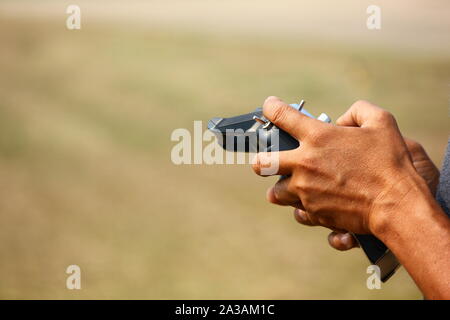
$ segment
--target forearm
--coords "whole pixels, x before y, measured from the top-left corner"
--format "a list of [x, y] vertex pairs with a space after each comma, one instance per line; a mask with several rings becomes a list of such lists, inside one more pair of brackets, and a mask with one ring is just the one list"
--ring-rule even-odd
[[422, 291], [427, 299], [450, 299], [450, 220], [435, 201], [425, 183], [418, 177], [413, 177], [407, 181], [404, 181], [389, 191], [392, 201], [376, 210], [383, 208], [388, 212], [378, 213], [383, 216], [382, 223], [378, 224], [374, 231], [375, 235], [379, 238], [391, 249]]

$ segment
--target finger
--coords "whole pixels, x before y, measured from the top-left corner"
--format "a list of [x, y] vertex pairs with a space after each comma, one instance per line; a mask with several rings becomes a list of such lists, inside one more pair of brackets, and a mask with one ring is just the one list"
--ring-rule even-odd
[[410, 154], [413, 161], [415, 161], [428, 160], [429, 158], [426, 152], [422, 146], [422, 145], [417, 142], [414, 140], [404, 137], [404, 141]]
[[296, 208], [294, 211], [294, 217], [296, 221], [303, 225], [312, 226], [317, 226], [317, 225], [314, 220], [315, 219], [311, 219], [311, 215], [308, 214], [307, 211], [302, 209]]
[[272, 96], [266, 99], [263, 106], [263, 112], [264, 116], [281, 129], [287, 132], [298, 140], [302, 140], [307, 139], [307, 136], [312, 132], [322, 129], [326, 124], [318, 120], [306, 116], [276, 97]]
[[421, 144], [411, 139], [403, 138], [406, 144], [411, 158], [414, 166], [417, 172], [426, 182], [433, 195], [436, 194], [437, 187], [439, 182], [439, 177], [440, 175], [439, 170], [432, 161]]
[[358, 244], [355, 238], [349, 233], [345, 233], [337, 232], [334, 231], [329, 234], [328, 239], [330, 246], [338, 250], [343, 251], [349, 250], [355, 247], [358, 247]]
[[396, 123], [394, 118], [391, 113], [369, 102], [363, 100], [359, 100], [352, 105], [342, 116], [337, 119], [336, 124], [339, 126], [346, 126], [369, 127], [381, 127], [390, 126]]
[[273, 187], [272, 187], [267, 190], [266, 195], [266, 199], [271, 203], [282, 206], [291, 206], [297, 208], [304, 209], [303, 204], [302, 204], [300, 199], [298, 198], [290, 200], [280, 199], [278, 199], [274, 192]]
[[282, 205], [287, 206], [287, 205], [292, 206], [298, 208], [303, 206], [300, 199], [296, 193], [289, 190], [289, 185], [291, 182], [291, 177], [286, 177], [280, 179], [275, 185], [268, 189], [266, 196], [268, 201], [274, 204]]
[[266, 199], [271, 203], [278, 205], [283, 205], [281, 206], [287, 205], [282, 202], [279, 201], [276, 197], [273, 191], [273, 187], [271, 187], [267, 190], [266, 195]]
[[295, 157], [290, 151], [282, 151], [280, 152], [263, 152], [256, 154], [252, 162], [252, 167], [255, 173], [261, 176], [282, 175], [291, 175], [294, 168], [296, 164]]

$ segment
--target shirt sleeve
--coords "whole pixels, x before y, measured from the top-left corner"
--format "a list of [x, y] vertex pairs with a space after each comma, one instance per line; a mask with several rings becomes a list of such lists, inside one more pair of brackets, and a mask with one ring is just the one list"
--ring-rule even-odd
[[440, 178], [438, 187], [436, 195], [436, 199], [442, 208], [450, 218], [450, 209], [449, 211], [450, 205], [450, 136], [449, 138], [445, 157], [442, 169], [440, 174]]

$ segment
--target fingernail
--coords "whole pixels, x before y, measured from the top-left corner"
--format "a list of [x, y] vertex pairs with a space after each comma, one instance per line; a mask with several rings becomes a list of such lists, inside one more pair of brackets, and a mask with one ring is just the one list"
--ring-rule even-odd
[[306, 221], [307, 219], [306, 215], [304, 211], [300, 209], [296, 209], [296, 212], [298, 216], [301, 219], [299, 220]]
[[347, 248], [349, 248], [351, 247], [351, 243], [352, 237], [349, 233], [346, 233], [342, 235], [341, 234], [340, 239], [341, 243], [345, 245], [344, 246]]

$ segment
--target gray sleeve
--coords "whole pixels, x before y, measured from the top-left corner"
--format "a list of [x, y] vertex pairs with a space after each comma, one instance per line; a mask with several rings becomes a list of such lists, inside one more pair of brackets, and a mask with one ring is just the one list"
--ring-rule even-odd
[[450, 137], [449, 137], [446, 154], [441, 172], [440, 177], [436, 198], [440, 205], [450, 218], [450, 209], [449, 211], [450, 205]]

